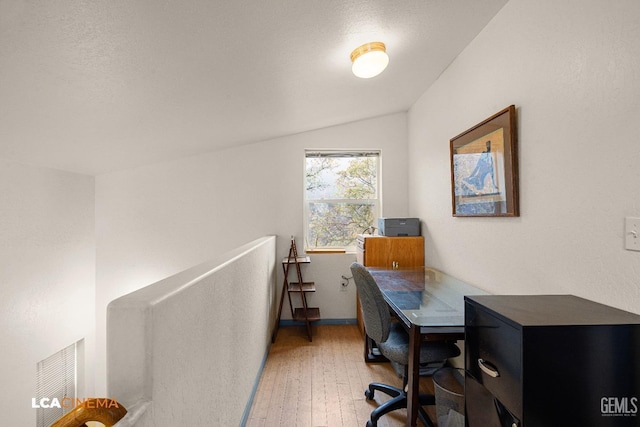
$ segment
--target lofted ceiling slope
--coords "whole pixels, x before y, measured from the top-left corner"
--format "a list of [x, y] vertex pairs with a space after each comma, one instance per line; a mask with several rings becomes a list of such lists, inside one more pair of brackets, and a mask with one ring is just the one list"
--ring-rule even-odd
[[[507, 0], [306, 0], [234, 1], [188, 0], [51, 0], [37, 3], [24, 0], [0, 0], [0, 158], [85, 174], [96, 175], [212, 151], [224, 148], [407, 110], [504, 5]], [[372, 40], [385, 42], [391, 63], [382, 75], [365, 81], [351, 75], [349, 54], [356, 47]]]

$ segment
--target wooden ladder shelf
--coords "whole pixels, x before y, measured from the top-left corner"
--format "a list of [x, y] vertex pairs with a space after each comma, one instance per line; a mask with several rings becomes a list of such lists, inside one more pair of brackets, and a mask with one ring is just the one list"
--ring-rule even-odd
[[[302, 276], [301, 265], [310, 263], [310, 258], [307, 256], [299, 256], [298, 254], [294, 237], [292, 235], [290, 248], [288, 256], [282, 260], [284, 274], [284, 278], [277, 319], [272, 338], [272, 342], [275, 342], [276, 337], [280, 321], [285, 293], [287, 294], [292, 315], [293, 321], [305, 323], [309, 341], [312, 341], [311, 322], [320, 320], [320, 311], [318, 307], [309, 307], [307, 300], [307, 293], [315, 292], [315, 282], [304, 282]], [[292, 299], [292, 294], [299, 297], [302, 306], [294, 307]], [[289, 281], [289, 274], [293, 265], [295, 268], [296, 276], [295, 281]]]

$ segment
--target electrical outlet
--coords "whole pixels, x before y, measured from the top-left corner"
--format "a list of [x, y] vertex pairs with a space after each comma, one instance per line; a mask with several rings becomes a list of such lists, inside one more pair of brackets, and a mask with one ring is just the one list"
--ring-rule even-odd
[[625, 217], [625, 249], [630, 250], [636, 251], [640, 251], [640, 218], [636, 217]]
[[349, 281], [349, 279], [344, 276], [342, 276], [341, 281], [341, 286], [340, 290], [343, 292], [346, 292], [348, 287]]

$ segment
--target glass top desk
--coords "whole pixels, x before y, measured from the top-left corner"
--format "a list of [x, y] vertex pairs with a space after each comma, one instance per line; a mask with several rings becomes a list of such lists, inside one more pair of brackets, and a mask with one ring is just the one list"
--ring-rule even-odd
[[419, 361], [420, 341], [425, 340], [457, 340], [464, 339], [464, 295], [484, 295], [488, 293], [429, 267], [424, 268], [395, 270], [376, 268], [367, 268], [376, 281], [387, 303], [408, 331], [410, 338], [407, 421], [407, 426], [416, 426], [418, 416], [419, 364], [414, 361]]

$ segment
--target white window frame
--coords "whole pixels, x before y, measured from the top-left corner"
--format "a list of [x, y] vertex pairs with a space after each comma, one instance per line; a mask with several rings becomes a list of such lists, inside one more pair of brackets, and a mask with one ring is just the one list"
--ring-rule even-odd
[[[382, 170], [382, 155], [381, 150], [364, 150], [360, 149], [348, 150], [317, 150], [307, 149], [304, 154], [303, 165], [303, 223], [304, 243], [305, 251], [309, 253], [338, 252], [356, 253], [356, 242], [349, 246], [332, 246], [314, 247], [308, 242], [309, 230], [309, 210], [310, 202], [345, 203], [363, 202], [372, 204], [374, 210], [373, 214], [374, 222], [377, 218], [382, 216], [382, 178], [381, 174]], [[306, 174], [307, 170], [306, 161], [308, 157], [336, 157], [340, 158], [351, 157], [377, 157], [376, 170], [377, 183], [376, 187], [377, 193], [375, 198], [369, 199], [308, 199], [306, 187]], [[368, 232], [365, 228], [362, 233]], [[377, 223], [370, 226], [376, 227]]]

